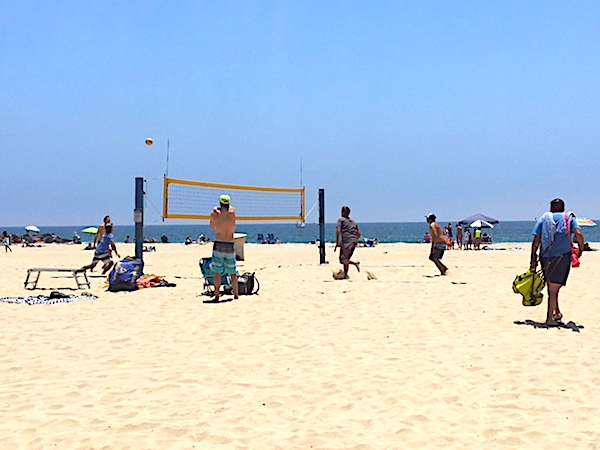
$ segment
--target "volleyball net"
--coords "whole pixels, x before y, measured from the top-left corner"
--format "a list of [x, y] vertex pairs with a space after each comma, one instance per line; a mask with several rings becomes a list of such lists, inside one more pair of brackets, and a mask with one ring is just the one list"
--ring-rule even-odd
[[176, 179], [165, 177], [164, 182], [163, 209], [163, 219], [184, 219], [209, 220], [214, 206], [218, 205], [218, 199], [221, 194], [228, 194], [231, 198], [231, 203], [236, 211], [237, 220], [254, 221], [296, 221], [305, 222], [305, 188], [284, 188], [249, 186], [211, 183]]

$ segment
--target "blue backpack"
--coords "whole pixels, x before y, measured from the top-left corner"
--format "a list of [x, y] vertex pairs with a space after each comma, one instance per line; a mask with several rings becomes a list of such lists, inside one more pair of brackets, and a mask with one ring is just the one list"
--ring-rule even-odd
[[136, 282], [143, 274], [143, 269], [144, 263], [141, 261], [131, 257], [127, 257], [124, 259], [116, 263], [110, 271], [108, 280], [109, 284], [108, 290], [112, 292], [123, 291], [131, 291], [139, 289]]

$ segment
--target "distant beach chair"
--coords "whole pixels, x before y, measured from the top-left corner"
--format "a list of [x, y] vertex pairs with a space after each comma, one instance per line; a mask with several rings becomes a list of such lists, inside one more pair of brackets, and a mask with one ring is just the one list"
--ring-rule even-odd
[[273, 244], [277, 243], [277, 239], [275, 237], [273, 233], [269, 233], [267, 236], [267, 241], [269, 244]]
[[[210, 269], [210, 265], [212, 261], [212, 257], [206, 257], [200, 259], [199, 265], [201, 273], [203, 277], [203, 295], [214, 295], [214, 275]], [[229, 276], [221, 276], [221, 284], [224, 294], [232, 291], [231, 281]]]
[[259, 233], [257, 236], [257, 242], [262, 243], [265, 241], [264, 236], [262, 233]]

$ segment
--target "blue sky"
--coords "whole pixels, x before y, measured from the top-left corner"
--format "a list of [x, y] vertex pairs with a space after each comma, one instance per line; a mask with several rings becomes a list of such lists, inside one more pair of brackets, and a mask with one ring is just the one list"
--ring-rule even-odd
[[[598, 171], [600, 162], [600, 1], [168, 1], [0, 1], [0, 152], [2, 160], [0, 226], [97, 224], [106, 213], [118, 224], [133, 224], [134, 180], [138, 175], [148, 180], [147, 224], [158, 223], [168, 138], [170, 145], [169, 173], [171, 177], [203, 181], [264, 186], [298, 187], [301, 161], [308, 209], [317, 201], [318, 188], [326, 189], [326, 221], [335, 222], [344, 203], [352, 207], [352, 216], [359, 222], [421, 221], [430, 210], [445, 220], [457, 220], [477, 212], [505, 220], [529, 220], [542, 214], [552, 197], [561, 196], [576, 213], [600, 219]], [[143, 145], [147, 135], [155, 140], [153, 148]], [[316, 210], [308, 221], [316, 221]]]

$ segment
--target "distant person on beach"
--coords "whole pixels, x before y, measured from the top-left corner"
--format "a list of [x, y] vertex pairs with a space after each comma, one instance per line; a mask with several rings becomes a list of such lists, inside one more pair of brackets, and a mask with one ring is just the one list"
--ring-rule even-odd
[[11, 244], [11, 239], [9, 235], [8, 236], [7, 231], [3, 231], [3, 244], [5, 248], [5, 252], [12, 252], [12, 250], [10, 246]]
[[351, 261], [351, 258], [357, 246], [361, 234], [358, 226], [355, 221], [349, 217], [351, 211], [348, 206], [343, 206], [341, 209], [341, 217], [337, 220], [336, 235], [336, 243], [334, 251], [339, 247], [340, 249], [339, 261], [343, 266], [344, 278], [348, 278], [349, 265], [354, 265], [360, 273], [360, 262]]
[[474, 249], [476, 250], [480, 250], [481, 246], [482, 238], [482, 231], [481, 227], [478, 227], [474, 232]]
[[431, 248], [429, 258], [436, 266], [442, 275], [446, 275], [448, 269], [441, 261], [442, 258], [446, 249], [446, 239], [443, 231], [439, 224], [436, 221], [436, 214], [431, 213], [426, 216], [426, 220], [429, 225], [429, 233], [431, 236]]
[[130, 243], [130, 237], [131, 236], [127, 235], [124, 241], [124, 243]]
[[106, 224], [110, 224], [111, 223], [111, 219], [109, 215], [108, 215], [104, 217], [103, 222], [98, 228], [98, 230], [96, 234], [95, 235], [92, 247], [96, 249], [98, 244], [100, 243], [103, 237], [106, 232], [105, 228]]
[[82, 268], [84, 270], [88, 270], [92, 271], [99, 262], [103, 262], [103, 269], [102, 273], [104, 274], [108, 272], [113, 264], [111, 253], [113, 250], [119, 259], [120, 257], [114, 241], [113, 226], [110, 222], [103, 226], [105, 232], [100, 242], [96, 247], [93, 258], [92, 263]]
[[215, 241], [213, 245], [212, 260], [210, 268], [214, 276], [214, 281], [215, 301], [218, 302], [220, 293], [221, 279], [222, 275], [228, 275], [231, 277], [234, 296], [234, 299], [238, 299], [238, 274], [236, 264], [236, 256], [234, 246], [234, 233], [236, 225], [236, 213], [234, 208], [230, 205], [231, 200], [229, 195], [224, 194], [219, 197], [219, 206], [215, 206], [210, 217], [210, 228], [216, 230]]
[[471, 248], [471, 233], [469, 229], [466, 229], [463, 236], [463, 249], [466, 250], [470, 250]]
[[459, 249], [462, 249], [463, 243], [463, 231], [462, 227], [460, 223], [457, 223], [456, 226], [456, 230], [457, 234], [456, 238], [456, 242]]
[[[565, 202], [558, 197], [550, 201], [550, 211], [543, 214], [537, 221], [532, 232], [534, 236], [531, 249], [531, 259], [530, 270], [535, 271], [539, 259], [548, 291], [548, 305], [545, 325], [552, 326], [557, 326], [563, 317], [559, 307], [558, 297], [559, 291], [567, 282], [571, 266], [572, 240], [571, 232], [575, 235], [578, 246], [577, 253], [580, 258], [584, 249], [584, 237], [573, 213], [565, 213]], [[567, 225], [570, 229], [567, 235]]]

